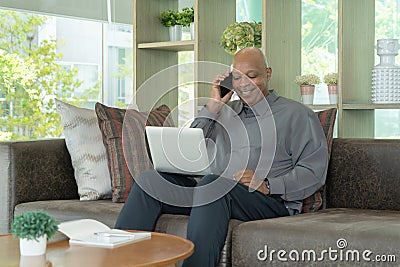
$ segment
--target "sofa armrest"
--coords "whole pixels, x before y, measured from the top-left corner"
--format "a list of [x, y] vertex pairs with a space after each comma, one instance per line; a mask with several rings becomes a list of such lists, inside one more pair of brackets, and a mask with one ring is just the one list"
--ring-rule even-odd
[[74, 172], [69, 153], [66, 147], [64, 139], [49, 139], [47, 140], [21, 141], [0, 142], [0, 182], [2, 186], [1, 191], [1, 205], [0, 212], [2, 212], [0, 219], [1, 221], [6, 215], [8, 220], [13, 217], [14, 208], [17, 204], [27, 202], [43, 200], [64, 199], [71, 199], [78, 198], [77, 187], [74, 177]]

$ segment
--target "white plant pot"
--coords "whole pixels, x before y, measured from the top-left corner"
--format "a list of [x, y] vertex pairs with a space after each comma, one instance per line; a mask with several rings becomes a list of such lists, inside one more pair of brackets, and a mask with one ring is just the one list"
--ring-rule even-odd
[[313, 103], [315, 87], [314, 85], [304, 85], [300, 86], [301, 91], [301, 95], [302, 103], [306, 105], [312, 105]]
[[40, 255], [38, 256], [21, 256], [20, 259], [20, 263], [19, 267], [38, 267], [47, 266], [46, 263], [46, 255]]
[[38, 238], [38, 241], [34, 240], [29, 240], [24, 238], [20, 238], [20, 254], [23, 256], [36, 256], [45, 254], [46, 250], [47, 240], [47, 236], [43, 236]]
[[174, 25], [176, 26], [169, 27], [169, 33], [170, 41], [181, 41], [182, 39], [182, 25]]
[[313, 101], [314, 95], [304, 95], [300, 96], [302, 97], [302, 103], [306, 105], [312, 105], [313, 103]]
[[338, 102], [338, 94], [329, 94], [329, 98], [330, 104], [337, 104]]
[[194, 32], [194, 22], [191, 22], [190, 24], [190, 28], [191, 40], [194, 40], [195, 39]]
[[329, 99], [330, 100], [330, 104], [337, 104], [338, 100], [338, 86], [336, 85], [329, 84], [331, 85], [327, 85], [328, 89]]

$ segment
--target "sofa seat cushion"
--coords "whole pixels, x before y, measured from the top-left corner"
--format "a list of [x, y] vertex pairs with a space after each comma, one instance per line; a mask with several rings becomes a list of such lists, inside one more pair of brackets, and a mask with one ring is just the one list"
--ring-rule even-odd
[[[312, 250], [316, 252], [316, 258], [321, 257], [321, 252], [328, 249], [343, 251], [343, 255], [349, 250], [358, 250], [361, 260], [357, 264], [370, 266], [371, 262], [363, 261], [362, 254], [365, 250], [369, 250], [373, 253], [368, 257], [374, 260], [376, 255], [400, 255], [399, 241], [400, 237], [400, 213], [396, 211], [371, 210], [336, 208], [338, 209], [327, 209], [314, 213], [309, 213], [298, 215], [243, 223], [236, 227], [232, 239], [232, 266], [265, 266], [274, 263], [279, 265], [284, 263], [278, 260], [277, 251], [283, 250], [287, 252], [283, 257], [294, 264], [295, 252], [290, 259], [288, 254], [295, 249], [301, 257], [303, 250]], [[322, 262], [318, 261], [317, 266], [338, 264], [329, 259], [329, 255], [325, 254]], [[356, 262], [346, 261], [340, 261], [340, 266], [353, 266]], [[270, 254], [272, 250], [276, 251], [273, 255], [273, 262], [270, 261]], [[308, 261], [307, 266], [317, 263], [314, 261]], [[348, 243], [342, 250], [341, 245]], [[264, 261], [265, 253], [267, 251], [267, 257]], [[347, 256], [351, 259], [351, 255]]]
[[47, 212], [60, 222], [85, 218], [98, 220], [110, 227], [113, 227], [124, 203], [114, 203], [110, 200], [83, 201], [79, 201], [77, 198], [73, 200], [62, 200], [40, 201], [24, 203], [18, 204], [15, 208], [14, 216], [18, 215], [25, 212], [35, 210], [42, 210]]

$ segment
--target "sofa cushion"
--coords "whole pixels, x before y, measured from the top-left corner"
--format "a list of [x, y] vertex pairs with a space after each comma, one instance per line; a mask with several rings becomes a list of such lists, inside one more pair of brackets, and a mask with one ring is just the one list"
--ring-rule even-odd
[[[327, 140], [328, 148], [328, 157], [330, 159], [333, 136], [334, 127], [336, 116], [337, 108], [333, 108], [317, 112], [316, 113], [320, 121], [325, 135]], [[303, 204], [302, 211], [304, 213], [310, 212], [314, 212], [318, 210], [323, 206], [325, 207], [326, 198], [325, 187], [324, 185], [312, 195], [303, 200]]]
[[77, 199], [73, 200], [62, 200], [40, 201], [21, 203], [15, 207], [14, 216], [30, 211], [37, 210], [42, 210], [47, 212], [60, 222], [61, 222], [79, 219], [95, 219], [105, 224], [110, 227], [114, 227], [117, 218], [124, 203], [114, 203], [110, 200], [84, 201], [80, 201]]
[[145, 125], [160, 126], [173, 126], [173, 121], [169, 116], [170, 110], [165, 104], [149, 112], [142, 112], [132, 109], [122, 109], [110, 107], [96, 102], [95, 109], [98, 119], [99, 126], [103, 137], [103, 143], [106, 149], [109, 169], [111, 177], [112, 191], [112, 198], [113, 202], [124, 202], [127, 198], [135, 177], [138, 177], [142, 171], [153, 168], [147, 150], [144, 131]]
[[321, 111], [316, 112], [316, 116], [317, 115], [319, 119], [325, 135], [327, 140], [328, 148], [328, 156], [330, 159], [332, 145], [334, 128], [337, 110], [336, 108], [331, 108], [333, 109], [329, 109]]
[[64, 133], [66, 145], [71, 157], [72, 165], [74, 169], [74, 174], [78, 189], [80, 200], [93, 200], [111, 198], [111, 182], [108, 168], [105, 148], [101, 144], [102, 140], [102, 136], [98, 126], [97, 117], [95, 111], [89, 109], [77, 107], [63, 102], [56, 99], [56, 105], [64, 127]]
[[[372, 260], [375, 255], [400, 255], [400, 248], [398, 244], [400, 239], [400, 212], [352, 209], [326, 209], [318, 212], [243, 223], [235, 228], [232, 239], [232, 266], [289, 266], [293, 265], [306, 266], [371, 266], [371, 262], [363, 261], [362, 252], [370, 249]], [[354, 250], [360, 251], [360, 262], [350, 261], [330, 261], [329, 253], [325, 253], [321, 261], [313, 260], [299, 261], [291, 260], [290, 254], [294, 260], [296, 255], [292, 250], [298, 251], [301, 258], [303, 251], [315, 251], [317, 258], [321, 257], [323, 250], [330, 250], [338, 250], [331, 255], [338, 256], [342, 250], [344, 256]], [[289, 261], [285, 263], [277, 259], [279, 250], [284, 250], [280, 255]], [[272, 250], [275, 250], [272, 261], [270, 257]]]

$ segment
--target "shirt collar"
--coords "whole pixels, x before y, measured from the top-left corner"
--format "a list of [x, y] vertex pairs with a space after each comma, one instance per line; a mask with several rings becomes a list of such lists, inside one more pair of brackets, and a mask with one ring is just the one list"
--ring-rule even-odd
[[[251, 106], [251, 108], [253, 112], [256, 117], [265, 115], [265, 113], [269, 110], [271, 105], [275, 102], [278, 97], [277, 96], [273, 90], [270, 90], [268, 96], [261, 100], [257, 103], [255, 105]], [[244, 105], [243, 102], [239, 100], [236, 105], [233, 105], [233, 109], [235, 112], [235, 114], [237, 117], [242, 110]]]

